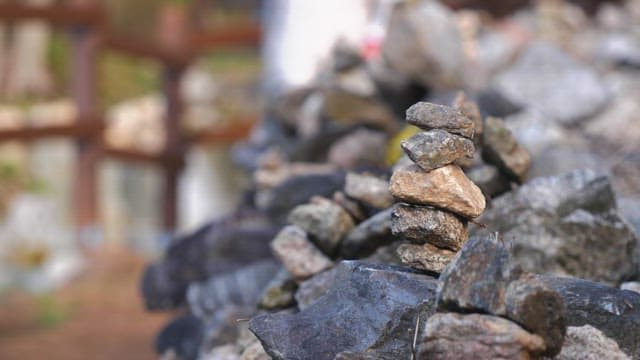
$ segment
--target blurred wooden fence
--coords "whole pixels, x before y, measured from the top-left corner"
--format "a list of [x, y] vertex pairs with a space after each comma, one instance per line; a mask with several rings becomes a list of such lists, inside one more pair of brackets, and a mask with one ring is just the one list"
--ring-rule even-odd
[[[163, 8], [158, 20], [157, 41], [142, 41], [117, 35], [110, 30], [105, 11], [96, 1], [74, 0], [65, 3], [42, 7], [37, 7], [13, 3], [0, 3], [0, 21], [9, 22], [37, 19], [67, 31], [71, 41], [71, 95], [78, 111], [78, 118], [69, 125], [0, 130], [0, 141], [21, 141], [26, 142], [53, 137], [63, 137], [73, 139], [77, 144], [77, 163], [75, 173], [74, 213], [79, 237], [87, 229], [93, 229], [98, 225], [97, 181], [96, 171], [98, 162], [107, 157], [128, 161], [157, 164], [163, 169], [165, 181], [163, 212], [164, 231], [173, 232], [177, 222], [177, 184], [179, 175], [184, 165], [185, 150], [194, 143], [228, 142], [247, 136], [251, 122], [228, 122], [239, 125], [218, 129], [211, 129], [188, 136], [183, 133], [179, 123], [184, 109], [179, 92], [180, 81], [188, 65], [204, 51], [209, 51], [224, 47], [255, 46], [260, 42], [260, 30], [258, 26], [204, 31], [194, 17], [199, 15], [199, 10], [169, 3]], [[167, 136], [164, 150], [158, 154], [149, 154], [141, 151], [112, 148], [105, 143], [103, 136], [105, 123], [97, 104], [97, 60], [101, 48], [116, 50], [131, 56], [150, 58], [162, 64], [163, 78], [163, 94], [167, 103], [164, 125]], [[194, 6], [199, 6], [203, 1], [196, 1]]]

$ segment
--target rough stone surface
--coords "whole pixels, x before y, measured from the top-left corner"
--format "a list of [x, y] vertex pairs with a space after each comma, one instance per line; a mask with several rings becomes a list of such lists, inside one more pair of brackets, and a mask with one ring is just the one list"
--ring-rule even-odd
[[453, 163], [461, 158], [472, 159], [475, 151], [475, 147], [472, 141], [461, 136], [455, 135], [443, 130], [435, 129], [428, 131], [422, 131], [417, 133], [410, 138], [401, 142], [401, 146], [404, 151], [414, 163], [421, 167], [423, 170], [428, 171]]
[[351, 261], [344, 261], [336, 267], [336, 278], [328, 292], [301, 312], [294, 314], [268, 314], [255, 317], [250, 321], [250, 328], [263, 344], [267, 353], [275, 359], [302, 359], [333, 360], [337, 354], [347, 351], [360, 352], [372, 349], [381, 354], [392, 354], [398, 359], [410, 358], [416, 316], [433, 313], [433, 300], [435, 296], [436, 280], [431, 277], [411, 272], [404, 268], [385, 265], [374, 265]]
[[295, 303], [294, 295], [297, 288], [297, 284], [288, 272], [284, 269], [280, 269], [273, 278], [266, 286], [261, 296], [258, 306], [264, 309], [279, 309], [288, 307], [294, 305]]
[[277, 234], [277, 228], [269, 224], [265, 217], [252, 211], [241, 211], [225, 218], [209, 223], [190, 235], [179, 237], [172, 240], [163, 259], [152, 264], [145, 270], [141, 283], [141, 288], [145, 304], [148, 309], [169, 309], [181, 306], [185, 303], [188, 285], [192, 282], [205, 280], [213, 274], [221, 274], [235, 270], [247, 264], [272, 257], [267, 243]]
[[506, 317], [522, 326], [526, 330], [541, 337], [545, 343], [544, 356], [554, 356], [558, 354], [562, 347], [567, 327], [566, 310], [563, 300], [559, 294], [533, 276], [525, 275], [507, 286], [505, 295], [506, 311]]
[[497, 167], [489, 164], [483, 164], [466, 171], [466, 173], [470, 180], [474, 182], [482, 191], [485, 196], [493, 197], [502, 193], [510, 189], [510, 181], [499, 171]]
[[334, 286], [334, 282], [338, 273], [339, 267], [334, 267], [332, 268], [317, 274], [310, 278], [300, 283], [298, 289], [295, 294], [295, 297], [297, 305], [300, 310], [304, 310], [324, 295]]
[[348, 173], [346, 177], [345, 189], [344, 190], [345, 194], [354, 199], [367, 206], [379, 209], [385, 209], [389, 207], [393, 204], [394, 200], [389, 191], [389, 186], [388, 182], [372, 175]]
[[438, 247], [456, 251], [462, 248], [468, 237], [466, 224], [455, 215], [451, 213], [428, 207], [405, 204], [399, 204], [394, 208], [391, 218], [391, 230], [393, 235], [417, 244], [429, 243]]
[[214, 276], [204, 282], [198, 283], [193, 283], [188, 287], [187, 297], [190, 308], [194, 315], [204, 319], [212, 316], [215, 311], [220, 308], [227, 305], [248, 306], [255, 306], [258, 302], [265, 288], [279, 270], [279, 266], [272, 260], [266, 260], [239, 269], [230, 273]]
[[332, 262], [317, 248], [313, 244], [308, 238], [306, 233], [300, 228], [293, 225], [289, 225], [282, 229], [281, 231], [271, 243], [271, 247], [276, 257], [280, 260], [287, 270], [295, 279], [300, 280], [307, 278], [315, 274], [332, 266]]
[[340, 254], [346, 258], [351, 259], [368, 255], [377, 248], [394, 240], [391, 231], [391, 214], [394, 208], [390, 208], [379, 212], [359, 224], [346, 236], [341, 245]]
[[520, 146], [517, 141], [506, 126], [503, 120], [498, 118], [490, 117], [486, 119], [483, 141], [483, 157], [489, 162], [497, 166], [509, 177], [514, 181], [523, 182], [531, 165], [531, 157], [527, 150]]
[[458, 110], [447, 106], [424, 102], [418, 102], [410, 107], [406, 112], [406, 118], [407, 122], [418, 127], [425, 130], [440, 129], [453, 134], [457, 134], [472, 139], [474, 136], [474, 131], [475, 125], [472, 119], [463, 114]]
[[594, 114], [601, 109], [608, 101], [609, 95], [603, 83], [592, 69], [576, 62], [563, 52], [549, 44], [540, 42], [534, 42], [521, 54], [515, 64], [497, 77], [494, 85], [496, 89], [511, 101], [517, 104], [530, 106], [538, 110], [562, 123], [568, 124], [577, 122]]
[[599, 330], [589, 325], [575, 327], [568, 327], [565, 342], [560, 353], [552, 359], [559, 360], [574, 360], [578, 359], [589, 360], [598, 360], [602, 359], [613, 360], [631, 360], [631, 358], [623, 352], [615, 341], [607, 337]]
[[441, 249], [430, 244], [424, 244], [420, 245], [412, 244], [401, 244], [396, 250], [402, 263], [413, 268], [437, 273], [441, 273], [444, 268], [452, 261], [455, 256], [455, 252], [447, 249]]
[[544, 349], [544, 343], [541, 337], [529, 333], [514, 323], [502, 318], [488, 315], [474, 314], [465, 315], [452, 313], [438, 313], [429, 318], [424, 326], [423, 333], [419, 340], [416, 359], [421, 360], [434, 359], [452, 360], [463, 359], [527, 359], [536, 358]]
[[457, 165], [450, 165], [427, 172], [425, 172], [417, 166], [412, 165], [396, 170], [393, 174], [390, 181], [390, 190], [393, 196], [402, 201], [417, 205], [429, 205], [453, 212], [467, 218], [476, 218], [482, 213], [486, 205], [484, 196], [479, 188], [469, 180]]
[[292, 210], [289, 216], [289, 222], [299, 227], [304, 230], [321, 250], [330, 255], [334, 253], [343, 237], [355, 226], [354, 222], [350, 215], [342, 207], [330, 200], [318, 197], [313, 197], [311, 203], [298, 206]]
[[512, 252], [516, 261], [527, 271], [535, 273], [544, 273], [575, 276], [616, 285], [627, 279], [631, 279], [638, 274], [638, 258], [633, 256], [638, 252], [637, 236], [617, 213], [614, 194], [607, 177], [588, 170], [581, 170], [555, 176], [535, 179], [512, 191], [494, 199], [491, 207], [478, 221], [489, 226], [483, 229], [470, 229], [471, 234], [488, 234], [498, 230], [513, 246]]
[[568, 326], [577, 326], [590, 325], [600, 330], [608, 337], [616, 341], [622, 350], [628, 355], [635, 359], [640, 358], [640, 294], [607, 286], [602, 284], [586, 280], [568, 277], [538, 276], [540, 280], [560, 294], [565, 304], [567, 311]]
[[506, 315], [505, 298], [505, 290], [508, 284], [520, 277], [522, 270], [512, 262], [507, 246], [497, 234], [482, 237], [472, 237], [445, 270], [441, 273], [438, 291], [438, 308], [443, 309], [483, 312], [498, 315]]

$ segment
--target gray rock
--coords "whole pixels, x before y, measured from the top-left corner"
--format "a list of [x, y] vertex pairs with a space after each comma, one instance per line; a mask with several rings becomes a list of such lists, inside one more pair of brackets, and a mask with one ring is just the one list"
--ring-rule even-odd
[[260, 192], [256, 196], [260, 195], [256, 202], [260, 209], [264, 210], [273, 219], [277, 221], [284, 221], [288, 215], [291, 209], [298, 205], [308, 202], [314, 196], [320, 196], [329, 197], [336, 191], [342, 190], [344, 186], [345, 176], [345, 172], [340, 171], [323, 174], [312, 174], [295, 176], [288, 179], [274, 188]]
[[468, 237], [466, 223], [455, 215], [451, 213], [424, 206], [417, 206], [406, 204], [397, 204], [394, 209], [391, 216], [391, 230], [393, 235], [416, 244], [420, 244], [429, 243], [438, 247], [456, 251], [462, 248]]
[[411, 244], [403, 244], [397, 247], [397, 253], [403, 264], [416, 269], [421, 270], [438, 273], [441, 273], [446, 266], [452, 261], [455, 256], [456, 252], [446, 249], [441, 249], [430, 244], [426, 243], [421, 245]]
[[421, 167], [423, 170], [428, 171], [453, 163], [460, 159], [472, 159], [475, 151], [475, 147], [472, 141], [461, 136], [455, 135], [443, 130], [436, 129], [428, 131], [422, 131], [417, 133], [407, 140], [402, 141], [401, 146], [404, 151], [414, 163]]
[[292, 276], [283, 268], [278, 271], [270, 282], [266, 286], [260, 298], [258, 306], [264, 309], [279, 309], [288, 307], [295, 304], [294, 294], [297, 289], [297, 285]]
[[609, 360], [630, 360], [632, 359], [621, 350], [616, 342], [606, 336], [596, 328], [589, 325], [575, 327], [568, 327], [567, 334], [561, 353], [552, 359], [559, 360], [573, 360], [577, 359], [592, 360], [606, 359]]
[[571, 124], [593, 115], [603, 108], [610, 97], [603, 83], [592, 69], [573, 60], [565, 53], [549, 44], [540, 42], [534, 42], [521, 54], [513, 66], [496, 77], [494, 85], [495, 89], [509, 100], [517, 104], [528, 106], [538, 110], [564, 124]]
[[516, 261], [527, 271], [535, 273], [545, 273], [563, 275], [571, 275], [612, 284], [617, 284], [638, 275], [637, 242], [636, 235], [617, 214], [615, 198], [607, 177], [588, 170], [583, 170], [546, 178], [537, 178], [512, 191], [494, 199], [491, 207], [478, 221], [488, 225], [485, 229], [478, 228], [470, 230], [471, 234], [488, 234], [498, 230], [513, 246], [512, 252]]
[[358, 95], [336, 87], [323, 90], [324, 100], [322, 111], [323, 116], [343, 126], [366, 125], [387, 131], [394, 131], [398, 126], [395, 116], [383, 101], [375, 97], [365, 96]]
[[348, 173], [346, 177], [345, 190], [344, 188], [345, 194], [367, 206], [379, 209], [385, 209], [389, 207], [393, 204], [394, 200], [389, 190], [389, 186], [388, 181], [379, 178], [372, 175], [351, 173]]
[[249, 306], [253, 306], [257, 305], [266, 286], [273, 279], [280, 267], [272, 260], [267, 260], [248, 266], [244, 267], [228, 274], [213, 276], [205, 282], [197, 283], [193, 283], [188, 287], [187, 297], [190, 308], [193, 314], [203, 319], [211, 317], [215, 311], [227, 305]]
[[295, 297], [297, 305], [300, 310], [304, 310], [316, 301], [322, 297], [334, 286], [334, 282], [338, 273], [339, 268], [337, 266], [317, 274], [306, 280], [300, 283], [298, 289], [295, 294]]
[[424, 102], [418, 102], [410, 107], [406, 112], [406, 119], [408, 123], [416, 126], [424, 130], [440, 129], [451, 133], [460, 135], [473, 140], [475, 124], [471, 119], [458, 110], [447, 106]]
[[313, 244], [308, 238], [304, 230], [294, 225], [289, 225], [282, 229], [280, 233], [275, 237], [271, 243], [271, 247], [275, 255], [283, 264], [289, 273], [297, 280], [302, 280], [307, 278], [332, 266], [332, 262], [317, 248]]
[[496, 166], [485, 164], [474, 167], [466, 171], [466, 173], [470, 180], [474, 182], [482, 191], [486, 197], [493, 197], [507, 191], [511, 188], [509, 180], [500, 172]]
[[186, 301], [186, 292], [190, 282], [203, 281], [215, 274], [222, 274], [233, 271], [247, 264], [272, 257], [268, 243], [277, 232], [277, 228], [269, 223], [265, 217], [253, 211], [239, 211], [231, 215], [208, 224], [191, 234], [173, 239], [166, 251], [164, 258], [148, 266], [141, 280], [141, 288], [146, 307], [153, 310], [174, 308], [184, 305]]
[[289, 222], [299, 227], [305, 231], [319, 248], [326, 254], [332, 255], [339, 246], [342, 239], [355, 225], [353, 220], [347, 211], [337, 204], [330, 200], [319, 197], [314, 197], [309, 204], [300, 205], [293, 209], [288, 218]]
[[442, 273], [439, 278], [438, 299], [438, 309], [473, 311], [499, 315], [506, 315], [505, 298], [505, 291], [509, 283], [521, 277], [522, 271], [511, 259], [507, 246], [496, 233], [489, 236], [472, 237]]
[[523, 182], [531, 165], [531, 158], [527, 150], [520, 146], [509, 130], [501, 119], [492, 117], [488, 117], [486, 120], [483, 139], [483, 157], [486, 161], [495, 165], [506, 175], [513, 181]]
[[558, 354], [562, 347], [567, 328], [566, 309], [562, 297], [552, 289], [531, 275], [525, 275], [507, 286], [505, 295], [506, 317], [522, 326], [526, 330], [541, 337], [545, 344], [544, 356], [554, 356]]
[[159, 332], [155, 340], [155, 349], [157, 354], [161, 356], [171, 352], [180, 359], [189, 360], [194, 360], [197, 358], [203, 338], [204, 325], [200, 319], [190, 314], [180, 316], [170, 321], [168, 325]]
[[370, 349], [384, 356], [393, 356], [397, 359], [409, 358], [411, 352], [416, 316], [426, 317], [433, 312], [433, 300], [435, 296], [436, 280], [428, 276], [414, 273], [402, 268], [382, 265], [370, 265], [353, 261], [344, 261], [337, 266], [337, 274], [333, 285], [327, 293], [304, 310], [296, 314], [270, 314], [254, 317], [250, 323], [250, 328], [260, 340], [268, 354], [275, 359], [300, 359], [333, 360], [341, 351], [364, 352]]
[[395, 199], [416, 205], [427, 205], [453, 212], [465, 218], [476, 218], [483, 212], [486, 204], [485, 199], [480, 189], [467, 178], [462, 170], [456, 165], [448, 165], [426, 173], [416, 165], [412, 165], [395, 170], [390, 180], [390, 190]]
[[464, 58], [461, 39], [454, 13], [439, 3], [428, 1], [405, 3], [396, 5], [392, 14], [382, 50], [384, 58], [389, 65], [398, 72], [410, 78], [420, 82], [427, 87], [448, 88], [459, 86], [462, 82], [461, 76], [464, 68]]
[[531, 334], [512, 322], [502, 318], [488, 315], [474, 314], [465, 315], [452, 313], [439, 313], [430, 317], [424, 326], [423, 333], [419, 340], [416, 359], [421, 360], [431, 359], [435, 360], [490, 359], [524, 359], [536, 358], [544, 349], [544, 341], [539, 336]]
[[540, 280], [560, 294], [564, 301], [567, 311], [568, 326], [577, 326], [590, 325], [600, 330], [608, 337], [616, 341], [622, 350], [628, 355], [635, 359], [640, 358], [640, 294], [607, 286], [603, 284], [581, 279], [566, 277], [538, 276]]
[[624, 290], [633, 291], [640, 294], [640, 282], [636, 281], [631, 281], [633, 282], [626, 282], [621, 284], [620, 289]]
[[328, 154], [328, 162], [346, 169], [352, 169], [361, 166], [384, 166], [386, 145], [388, 140], [387, 135], [383, 132], [360, 128], [342, 137], [332, 144]]
[[391, 231], [391, 214], [394, 208], [390, 208], [379, 212], [359, 224], [346, 236], [341, 245], [340, 254], [346, 258], [352, 259], [366, 256], [377, 248], [394, 240]]

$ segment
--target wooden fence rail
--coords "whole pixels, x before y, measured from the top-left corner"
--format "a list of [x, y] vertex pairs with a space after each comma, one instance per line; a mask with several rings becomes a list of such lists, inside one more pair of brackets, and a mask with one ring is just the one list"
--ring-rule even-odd
[[[76, 5], [58, 4], [49, 6], [37, 7], [13, 3], [0, 3], [0, 21], [9, 22], [38, 19], [68, 31], [72, 46], [70, 59], [71, 73], [71, 95], [78, 111], [78, 117], [74, 123], [67, 125], [0, 130], [0, 141], [16, 141], [28, 142], [51, 137], [71, 138], [76, 142], [78, 158], [75, 171], [74, 213], [78, 234], [82, 242], [82, 234], [95, 233], [89, 230], [98, 228], [97, 179], [96, 175], [97, 165], [103, 158], [110, 157], [128, 161], [157, 164], [162, 167], [165, 179], [163, 214], [163, 224], [166, 232], [171, 233], [175, 230], [177, 219], [177, 182], [184, 163], [184, 154], [191, 144], [230, 142], [245, 137], [250, 129], [246, 121], [221, 129], [211, 129], [187, 136], [181, 132], [180, 121], [184, 109], [179, 92], [179, 85], [186, 68], [199, 54], [222, 47], [237, 46], [256, 46], [260, 40], [260, 30], [257, 26], [206, 32], [193, 28], [194, 21], [171, 22], [160, 26], [159, 42], [147, 42], [115, 35], [109, 28], [105, 11], [92, 1], [83, 1]], [[131, 56], [149, 58], [162, 63], [163, 85], [162, 91], [166, 101], [166, 117], [163, 123], [167, 136], [164, 150], [158, 154], [150, 154], [134, 150], [112, 148], [105, 144], [103, 137], [105, 125], [97, 104], [97, 76], [96, 67], [99, 51], [104, 48], [119, 51]], [[166, 38], [175, 38], [175, 34], [183, 34], [177, 42], [161, 41]], [[197, 9], [181, 9], [197, 15]]]

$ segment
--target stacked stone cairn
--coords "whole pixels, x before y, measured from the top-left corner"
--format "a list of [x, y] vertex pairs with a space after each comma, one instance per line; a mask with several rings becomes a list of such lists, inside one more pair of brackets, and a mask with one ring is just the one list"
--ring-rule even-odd
[[404, 264], [422, 270], [440, 273], [462, 247], [468, 239], [467, 222], [483, 214], [486, 203], [482, 191], [465, 174], [458, 163], [472, 161], [475, 151], [474, 134], [478, 126], [476, 121], [458, 109], [420, 101], [406, 111], [406, 121], [422, 130], [400, 144], [412, 163], [395, 169], [390, 181], [390, 193], [402, 203], [396, 205], [391, 218], [391, 228], [393, 235], [409, 242], [399, 246], [396, 251]]

